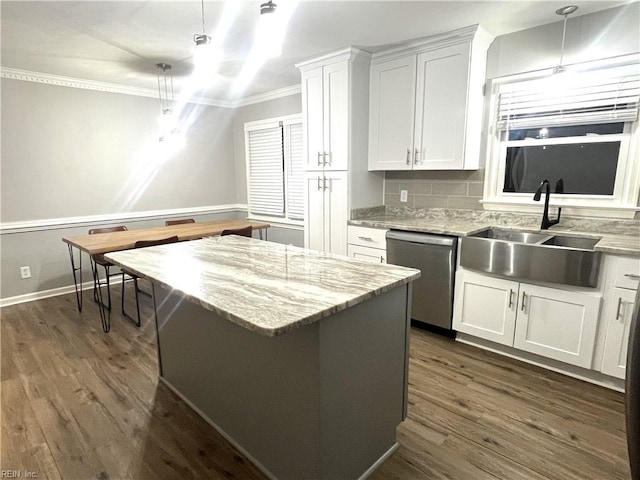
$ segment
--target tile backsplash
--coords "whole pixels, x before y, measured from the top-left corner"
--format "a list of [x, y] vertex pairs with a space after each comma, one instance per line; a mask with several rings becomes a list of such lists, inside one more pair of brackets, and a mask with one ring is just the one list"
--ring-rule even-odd
[[[472, 171], [387, 171], [385, 178], [385, 191], [384, 202], [386, 206], [402, 206], [412, 208], [444, 208], [482, 210], [482, 205], [478, 202], [482, 199], [484, 182], [484, 169]], [[408, 190], [407, 202], [400, 202], [400, 190]]]

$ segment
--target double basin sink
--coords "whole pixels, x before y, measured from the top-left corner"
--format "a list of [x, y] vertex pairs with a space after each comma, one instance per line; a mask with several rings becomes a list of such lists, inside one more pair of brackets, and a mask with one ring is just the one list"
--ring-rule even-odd
[[548, 233], [534, 233], [498, 228], [488, 228], [461, 239], [460, 265], [466, 268], [504, 277], [586, 287], [597, 287], [601, 253], [595, 251], [595, 246], [600, 239], [559, 235]]

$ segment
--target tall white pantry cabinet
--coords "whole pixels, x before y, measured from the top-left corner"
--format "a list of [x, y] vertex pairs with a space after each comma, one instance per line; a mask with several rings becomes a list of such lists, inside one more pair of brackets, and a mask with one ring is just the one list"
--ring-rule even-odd
[[383, 174], [368, 171], [369, 74], [371, 54], [353, 47], [348, 48], [297, 64], [302, 76], [302, 101], [303, 135], [306, 174], [305, 197], [305, 248], [347, 255], [347, 223], [352, 209], [383, 205]]

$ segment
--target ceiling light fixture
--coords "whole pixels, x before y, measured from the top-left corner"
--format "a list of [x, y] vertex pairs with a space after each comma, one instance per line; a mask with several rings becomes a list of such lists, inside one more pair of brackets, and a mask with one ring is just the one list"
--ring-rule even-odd
[[204, 0], [201, 1], [202, 34], [194, 34], [193, 39], [195, 43], [195, 50], [194, 59], [196, 68], [200, 68], [205, 67], [211, 52], [211, 37], [205, 33], [205, 23], [204, 4]]
[[179, 135], [180, 131], [177, 127], [177, 119], [175, 118], [173, 109], [174, 99], [173, 79], [171, 71], [172, 65], [165, 63], [156, 64], [158, 71], [158, 91], [161, 110], [161, 114], [159, 119], [160, 131], [159, 142], [165, 142], [170, 136]]
[[571, 5], [557, 9], [555, 12], [558, 15], [564, 16], [564, 20], [563, 29], [561, 50], [560, 57], [560, 61], [558, 65], [553, 69], [553, 74], [563, 73], [567, 69], [562, 65], [563, 60], [565, 41], [566, 30], [567, 20], [568, 15], [574, 13], [578, 8], [577, 6]]

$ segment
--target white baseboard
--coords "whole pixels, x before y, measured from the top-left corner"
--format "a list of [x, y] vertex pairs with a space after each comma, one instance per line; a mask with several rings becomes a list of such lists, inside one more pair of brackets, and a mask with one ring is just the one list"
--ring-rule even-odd
[[[22, 303], [29, 302], [72, 293], [75, 293], [75, 289], [74, 285], [69, 285], [67, 286], [41, 291], [5, 298], [0, 298], [0, 308]], [[82, 283], [82, 291], [93, 289], [93, 280]], [[109, 281], [111, 286], [120, 285], [122, 280], [119, 276]], [[130, 281], [130, 278], [124, 281]]]
[[[0, 299], [0, 308], [12, 305], [29, 302], [61, 295], [63, 295], [76, 292], [74, 285], [69, 285], [67, 286], [41, 291], [10, 297]], [[86, 290], [93, 289], [93, 281], [82, 283], [82, 291]], [[115, 281], [111, 284], [120, 283]]]

